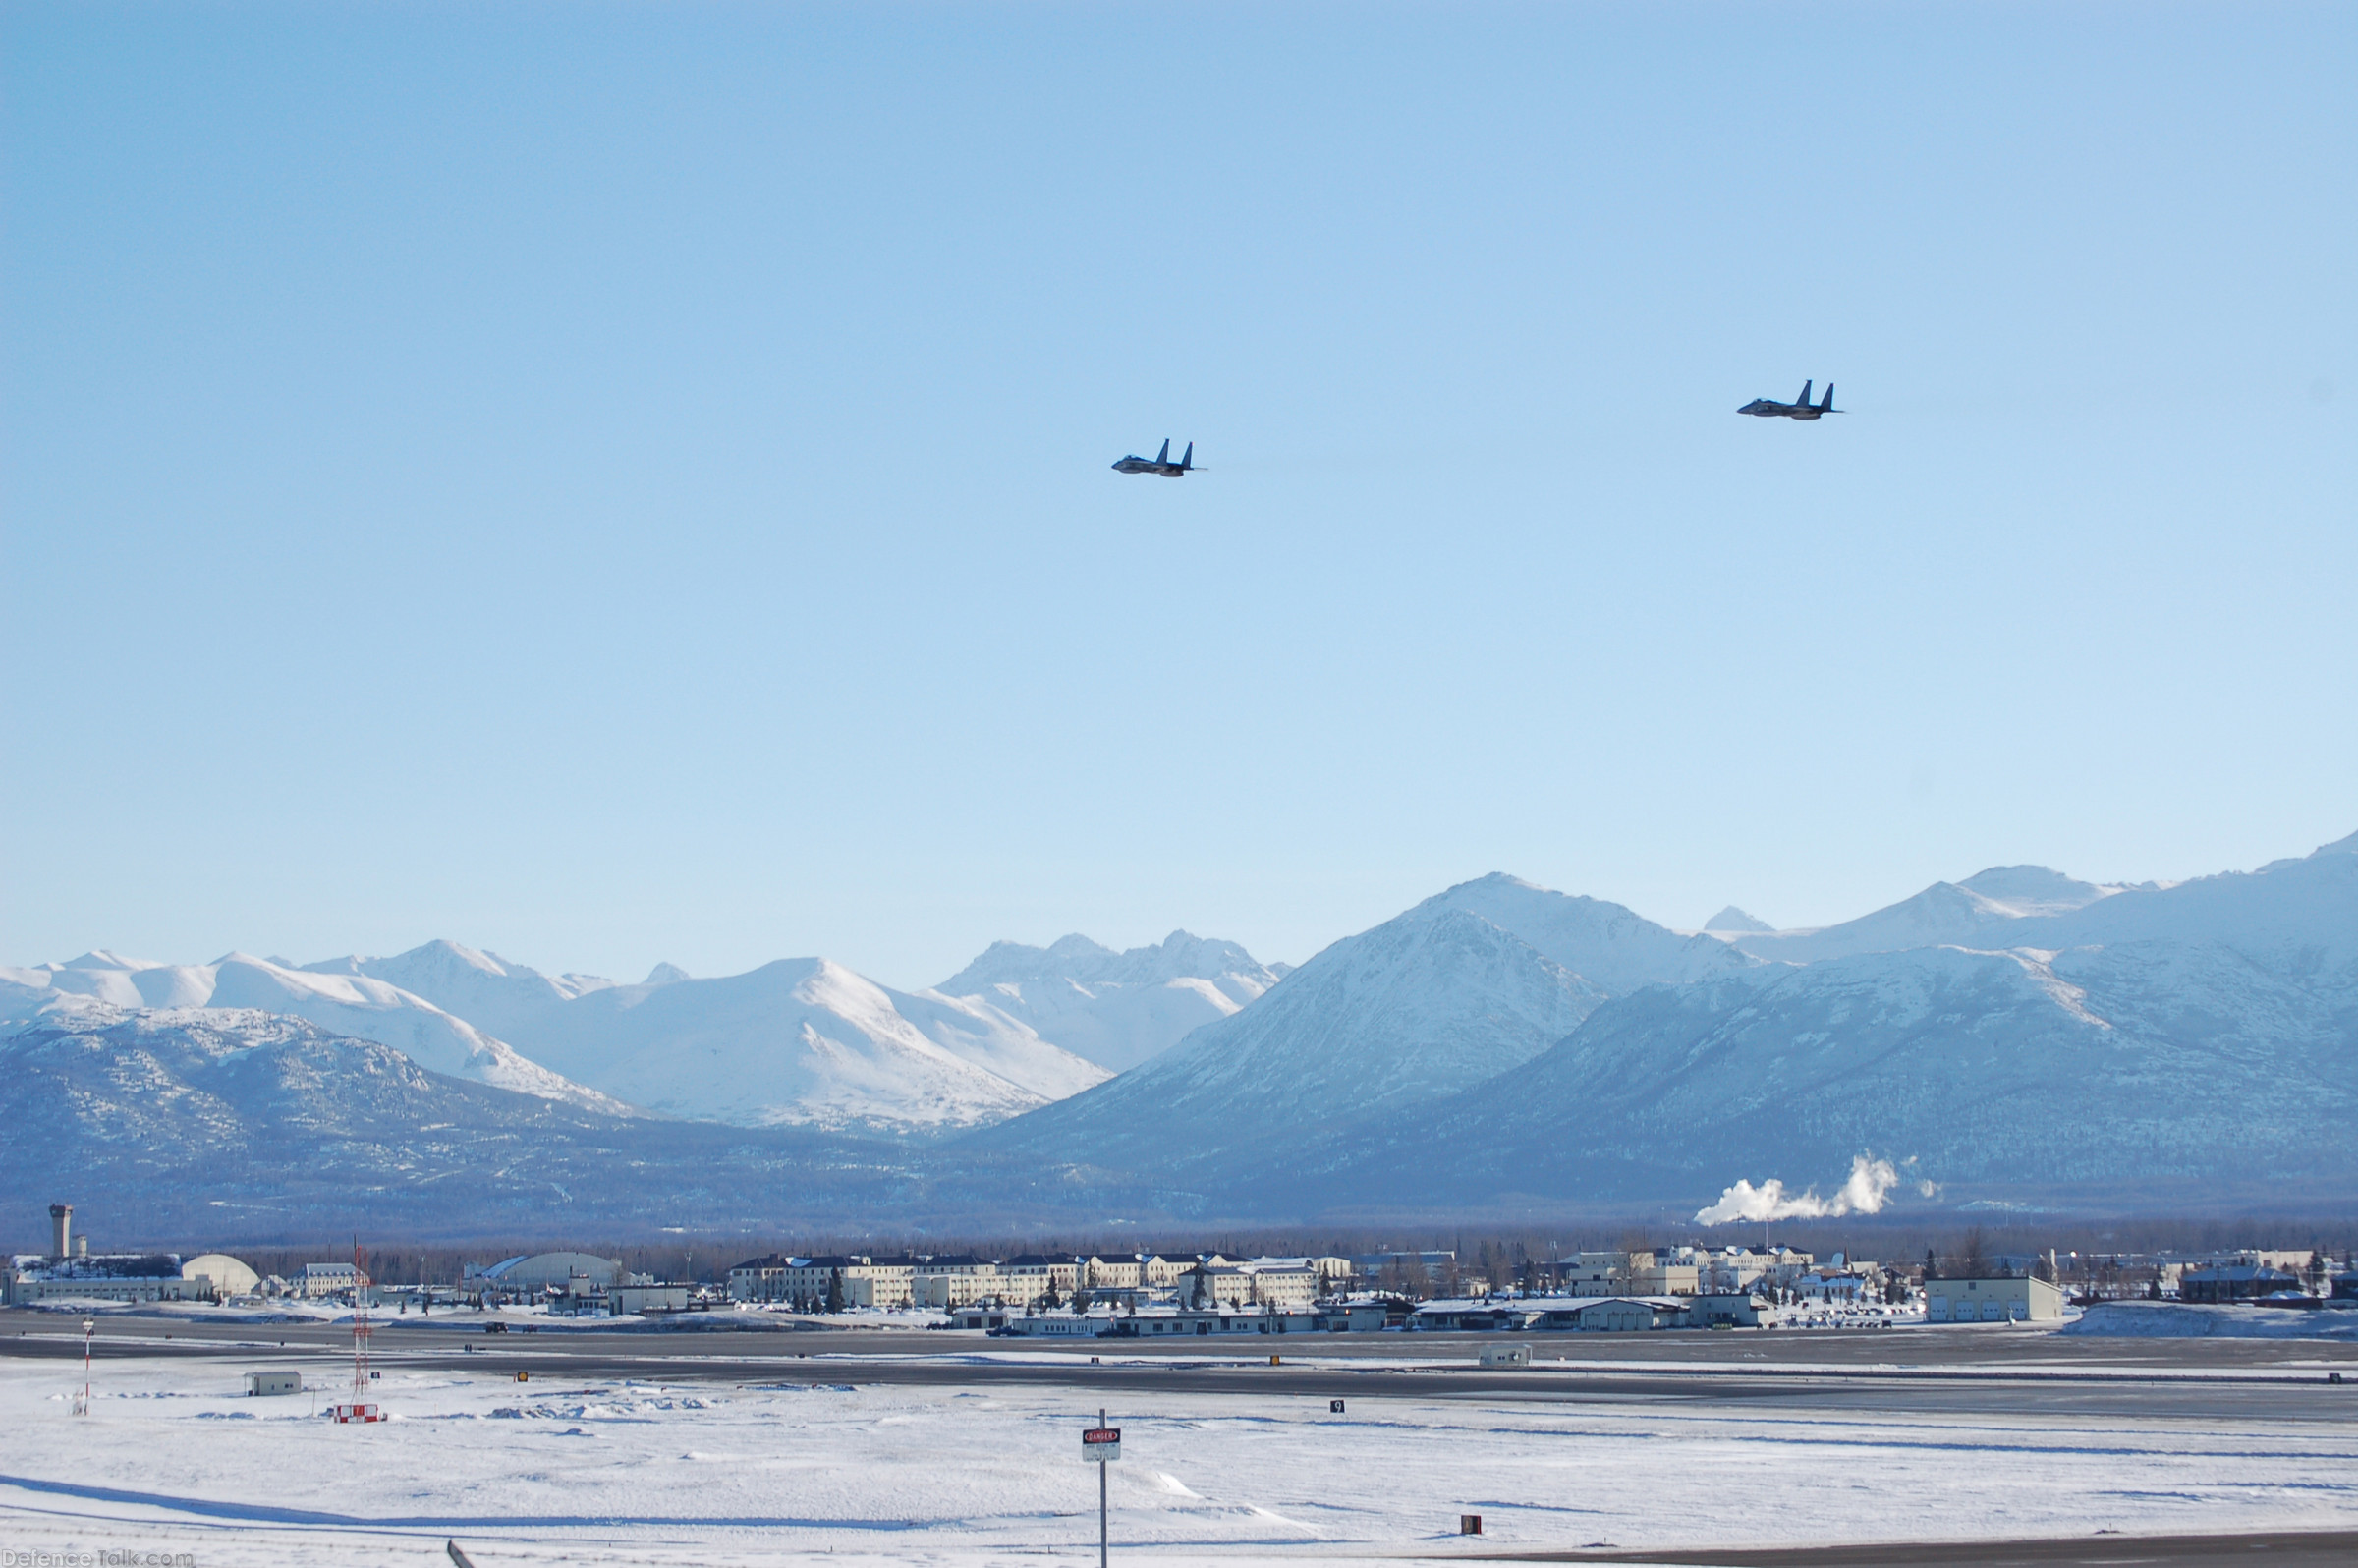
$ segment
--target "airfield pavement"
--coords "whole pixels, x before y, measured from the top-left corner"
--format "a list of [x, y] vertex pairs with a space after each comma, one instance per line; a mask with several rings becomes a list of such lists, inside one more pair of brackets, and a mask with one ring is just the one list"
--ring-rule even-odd
[[[0, 1311], [0, 1557], [272, 1565], [323, 1558], [437, 1563], [454, 1538], [476, 1564], [808, 1564], [826, 1557], [957, 1568], [1095, 1555], [1097, 1490], [1078, 1438], [1102, 1406], [1126, 1434], [1110, 1479], [1113, 1554], [1168, 1567], [1300, 1558], [1323, 1563], [1432, 1557], [1872, 1568], [1879, 1566], [2358, 1562], [2358, 1345], [2319, 1341], [2095, 1339], [2017, 1327], [1534, 1336], [1531, 1369], [1478, 1369], [1479, 1335], [1295, 1335], [1220, 1343], [1038, 1342], [930, 1330], [550, 1329], [488, 1335], [472, 1316], [378, 1319], [373, 1395], [392, 1420], [340, 1428], [316, 1413], [351, 1394], [350, 1331], [338, 1324], [110, 1314], [101, 1316], [89, 1416], [71, 1413], [83, 1377], [78, 1315]], [[287, 1398], [242, 1398], [245, 1371], [299, 1369], [309, 1391]], [[1460, 1514], [1483, 1515], [1483, 1535], [1458, 1535]]]

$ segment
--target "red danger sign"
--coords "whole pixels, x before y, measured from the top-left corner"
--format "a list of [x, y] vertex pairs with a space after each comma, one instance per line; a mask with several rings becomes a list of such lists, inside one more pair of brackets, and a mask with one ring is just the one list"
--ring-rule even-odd
[[1118, 1445], [1121, 1439], [1121, 1432], [1119, 1428], [1109, 1428], [1084, 1429], [1082, 1436], [1085, 1445], [1096, 1445], [1105, 1444]]

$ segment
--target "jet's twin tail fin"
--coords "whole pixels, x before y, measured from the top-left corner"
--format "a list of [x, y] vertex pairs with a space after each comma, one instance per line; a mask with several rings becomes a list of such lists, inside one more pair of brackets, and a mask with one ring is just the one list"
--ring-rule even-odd
[[[1192, 441], [1188, 444], [1180, 466], [1182, 470], [1192, 470], [1192, 454], [1193, 446]], [[1165, 450], [1167, 454], [1167, 442]]]
[[1805, 381], [1805, 385], [1797, 400], [1797, 406], [1810, 406], [1812, 399], [1812, 391], [1814, 383], [1814, 378]]
[[1162, 444], [1156, 460], [1159, 463], [1168, 463], [1168, 437]]
[[1822, 412], [1834, 412], [1832, 406], [1834, 391], [1834, 386], [1830, 382], [1819, 407]]

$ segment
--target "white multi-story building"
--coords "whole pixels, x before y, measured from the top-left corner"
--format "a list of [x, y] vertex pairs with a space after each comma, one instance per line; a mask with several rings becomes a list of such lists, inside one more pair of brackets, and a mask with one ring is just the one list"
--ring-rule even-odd
[[1250, 1260], [1250, 1265], [1260, 1269], [1296, 1268], [1309, 1270], [1318, 1280], [1318, 1295], [1341, 1293], [1349, 1289], [1355, 1276], [1353, 1259], [1335, 1255], [1305, 1255], [1293, 1257], [1258, 1257]]
[[1081, 1260], [1081, 1284], [1090, 1289], [1136, 1291], [1147, 1286], [1145, 1260], [1141, 1255], [1093, 1256]]
[[1053, 1296], [1060, 1300], [1069, 1298], [1080, 1283], [1086, 1260], [1071, 1256], [1031, 1254], [1014, 1257], [996, 1264], [996, 1293], [1003, 1302], [1026, 1307]]
[[995, 1261], [967, 1255], [922, 1258], [914, 1260], [910, 1287], [916, 1305], [941, 1310], [963, 1308], [997, 1295], [1000, 1290], [999, 1267]]
[[[1186, 1256], [1138, 1255], [1142, 1288], [1166, 1288], [1174, 1286], [1198, 1263], [1198, 1259]], [[1212, 1254], [1210, 1260], [1225, 1261]]]
[[729, 1294], [733, 1301], [752, 1303], [771, 1303], [792, 1300], [785, 1286], [786, 1275], [796, 1260], [782, 1255], [771, 1254], [748, 1260], [729, 1269]]
[[1269, 1307], [1281, 1310], [1307, 1310], [1324, 1291], [1320, 1273], [1297, 1260], [1272, 1260], [1240, 1262], [1203, 1260], [1179, 1279], [1177, 1292], [1181, 1308], [1227, 1309]]
[[749, 1302], [770, 1302], [822, 1308], [839, 1297], [845, 1307], [888, 1308], [912, 1306], [914, 1259], [878, 1258], [871, 1255], [829, 1255], [810, 1257], [768, 1255], [738, 1264], [730, 1270], [731, 1299]]

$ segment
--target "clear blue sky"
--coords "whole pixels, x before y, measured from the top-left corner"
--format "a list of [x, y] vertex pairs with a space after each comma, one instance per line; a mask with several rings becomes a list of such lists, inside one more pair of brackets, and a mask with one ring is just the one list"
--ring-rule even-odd
[[[0, 536], [0, 962], [65, 958], [96, 943], [186, 962], [237, 947], [306, 959], [453, 936], [545, 968], [714, 973], [821, 952], [900, 985], [936, 981], [992, 938], [1150, 941], [1180, 924], [1295, 961], [1448, 883], [1498, 868], [1692, 924], [1730, 899], [1785, 925], [1834, 921], [1993, 863], [2038, 860], [2101, 878], [2179, 877], [2303, 852], [2358, 822], [2358, 7], [1849, 4], [1767, 6], [9, 5], [5, 28], [5, 534]], [[1851, 412], [1811, 425], [1733, 415], [1808, 376]], [[1174, 484], [1106, 468], [1191, 438], [1207, 472]]]

